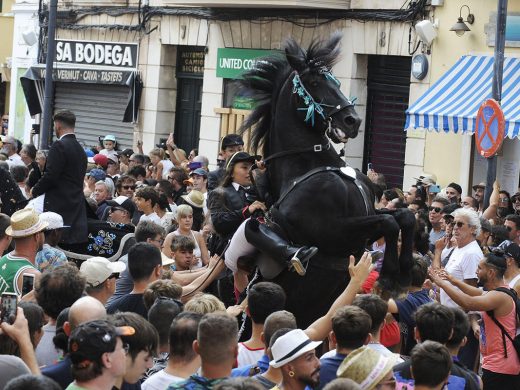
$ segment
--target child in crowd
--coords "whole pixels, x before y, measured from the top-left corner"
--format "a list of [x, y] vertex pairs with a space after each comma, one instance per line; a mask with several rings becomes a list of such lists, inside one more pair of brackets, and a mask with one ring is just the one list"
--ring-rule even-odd
[[144, 214], [140, 217], [140, 222], [145, 221], [150, 221], [155, 223], [161, 226], [161, 219], [154, 210], [154, 208], [159, 201], [159, 197], [157, 191], [152, 187], [143, 187], [136, 191], [134, 200], [137, 207], [139, 211]]
[[116, 149], [117, 145], [116, 139], [114, 135], [109, 135], [105, 136], [102, 142], [104, 147], [100, 152], [100, 154], [102, 154], [108, 157], [111, 156], [118, 158]]
[[190, 269], [196, 260], [193, 256], [193, 252], [195, 248], [195, 243], [193, 239], [189, 237], [183, 236], [175, 236], [173, 240], [171, 245], [172, 257], [176, 263], [170, 267], [175, 271], [186, 271]]

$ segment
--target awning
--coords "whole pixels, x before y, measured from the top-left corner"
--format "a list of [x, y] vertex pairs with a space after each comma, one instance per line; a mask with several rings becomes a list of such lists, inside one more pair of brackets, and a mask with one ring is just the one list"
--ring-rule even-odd
[[[405, 130], [412, 129], [423, 129], [448, 132], [473, 134], [475, 130], [477, 113], [480, 106], [485, 100], [491, 97], [494, 58], [490, 56], [468, 56], [463, 57], [450, 69], [422, 96], [406, 111], [406, 119]], [[510, 138], [518, 137], [520, 132], [520, 58], [505, 58], [504, 62], [501, 106], [506, 120], [506, 136]]]
[[[127, 106], [125, 111], [122, 115], [122, 122], [135, 122], [137, 119], [138, 109], [143, 85], [140, 79], [138, 72], [134, 70], [110, 68], [81, 68], [59, 64], [54, 70], [53, 79], [56, 82], [85, 83], [100, 84], [114, 84], [125, 85], [129, 88], [129, 92]], [[38, 64], [30, 67], [24, 75], [20, 79], [22, 87], [31, 116], [43, 112], [44, 90], [45, 64]]]

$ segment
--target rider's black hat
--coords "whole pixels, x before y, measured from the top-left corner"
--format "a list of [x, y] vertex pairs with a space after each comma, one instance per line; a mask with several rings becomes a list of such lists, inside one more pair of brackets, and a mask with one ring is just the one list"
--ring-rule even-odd
[[254, 164], [256, 160], [260, 160], [262, 156], [254, 155], [250, 155], [246, 152], [236, 152], [229, 158], [226, 164], [226, 169], [227, 169], [235, 164], [239, 162], [249, 162], [253, 164]]

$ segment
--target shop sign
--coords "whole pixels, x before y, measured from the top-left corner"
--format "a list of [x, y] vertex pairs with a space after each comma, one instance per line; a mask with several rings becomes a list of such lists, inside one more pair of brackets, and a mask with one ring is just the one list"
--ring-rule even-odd
[[120, 67], [132, 69], [137, 69], [138, 47], [138, 43], [121, 43], [101, 41], [83, 41], [61, 40], [56, 40], [56, 62], [61, 63], [76, 64], [88, 66]]
[[198, 47], [179, 47], [178, 52], [177, 74], [181, 74], [187, 76], [198, 76], [202, 77], [204, 70], [205, 53], [204, 48]]
[[217, 52], [217, 68], [216, 73], [217, 77], [233, 79], [240, 78], [242, 73], [253, 69], [258, 59], [277, 53], [278, 51], [269, 50], [251, 49], [219, 48]]
[[[130, 70], [108, 70], [77, 68], [66, 68], [60, 67], [53, 70], [53, 80], [63, 82], [78, 82], [85, 83], [108, 84], [113, 84], [126, 85], [129, 79], [131, 78], [134, 71]], [[45, 68], [35, 67], [41, 80], [45, 79]]]

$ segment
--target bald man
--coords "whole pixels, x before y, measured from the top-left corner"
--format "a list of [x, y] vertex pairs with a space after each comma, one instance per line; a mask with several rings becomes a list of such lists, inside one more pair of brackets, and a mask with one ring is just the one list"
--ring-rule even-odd
[[[88, 296], [84, 296], [77, 300], [70, 308], [68, 321], [65, 322], [63, 328], [66, 335], [70, 336], [71, 332], [78, 326], [84, 323], [105, 318], [107, 314], [105, 308], [101, 302], [95, 298]], [[64, 390], [73, 380], [71, 373], [71, 361], [69, 355], [65, 354], [65, 359], [51, 366], [48, 366], [42, 369], [42, 375], [49, 377], [59, 383]]]

